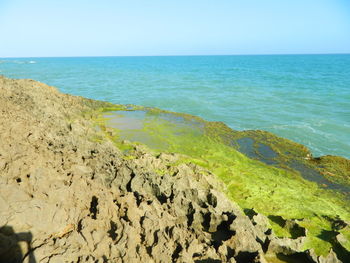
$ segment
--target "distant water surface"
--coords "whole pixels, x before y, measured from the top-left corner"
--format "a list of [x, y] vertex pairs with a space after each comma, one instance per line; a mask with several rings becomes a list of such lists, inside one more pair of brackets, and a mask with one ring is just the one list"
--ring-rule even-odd
[[167, 57], [94, 57], [72, 58], [0, 58], [0, 74], [14, 78], [31, 78], [57, 87], [63, 92], [121, 104], [133, 104], [157, 107], [173, 111], [190, 113], [211, 121], [223, 121], [234, 129], [259, 129], [266, 130], [308, 146], [316, 156], [328, 154], [345, 156], [350, 159], [350, 55], [276, 55], [272, 56], [189, 56]]

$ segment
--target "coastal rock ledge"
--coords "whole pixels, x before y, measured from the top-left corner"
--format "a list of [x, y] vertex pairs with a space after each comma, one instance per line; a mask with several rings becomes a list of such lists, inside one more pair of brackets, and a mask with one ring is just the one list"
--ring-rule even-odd
[[210, 172], [194, 164], [177, 162], [181, 156], [174, 154], [155, 154], [143, 146], [135, 146], [132, 159], [126, 157], [109, 138], [96, 140], [101, 132], [93, 126], [92, 118], [95, 110], [111, 104], [60, 93], [54, 88], [32, 80], [14, 80], [0, 77], [0, 262], [187, 262], [237, 262], [241, 263], [258, 262], [309, 262], [326, 263], [341, 262], [332, 250], [325, 256], [318, 256], [311, 250], [302, 250], [305, 233], [293, 238], [277, 238], [269, 227], [267, 218], [253, 210], [245, 213], [222, 193], [223, 187]]

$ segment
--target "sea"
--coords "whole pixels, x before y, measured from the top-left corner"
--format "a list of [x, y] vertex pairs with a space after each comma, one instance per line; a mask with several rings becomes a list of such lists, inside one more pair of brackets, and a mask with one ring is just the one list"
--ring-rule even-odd
[[196, 115], [208, 121], [222, 121], [235, 130], [259, 129], [268, 131], [305, 145], [311, 150], [314, 156], [329, 155], [339, 155], [350, 159], [350, 54], [332, 55], [244, 55], [222, 56], [165, 56], [143, 57], [83, 57], [39, 58], [0, 58], [0, 74], [12, 78], [27, 78], [37, 80], [56, 87], [62, 92], [110, 102], [118, 104], [133, 104], [153, 107]]

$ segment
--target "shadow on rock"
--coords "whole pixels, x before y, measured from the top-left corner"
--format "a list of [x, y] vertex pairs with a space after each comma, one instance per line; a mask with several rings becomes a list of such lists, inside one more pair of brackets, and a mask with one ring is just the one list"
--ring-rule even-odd
[[350, 257], [350, 253], [339, 241], [341, 234], [337, 231], [333, 230], [329, 231], [327, 230], [322, 230], [322, 232], [317, 236], [321, 239], [327, 242], [331, 243], [333, 249], [339, 259], [344, 262], [348, 262], [348, 261]]
[[221, 260], [217, 260], [209, 258], [207, 259], [199, 260], [195, 260], [195, 263], [219, 263], [223, 262]]
[[0, 262], [13, 263], [21, 262], [32, 263], [36, 263], [35, 257], [32, 252], [31, 243], [33, 237], [31, 233], [27, 232], [15, 233], [11, 226], [4, 226], [0, 228]]
[[288, 263], [310, 263], [315, 262], [309, 258], [305, 253], [295, 253], [290, 255], [286, 255], [279, 253], [278, 255], [277, 253], [277, 258], [282, 261]]

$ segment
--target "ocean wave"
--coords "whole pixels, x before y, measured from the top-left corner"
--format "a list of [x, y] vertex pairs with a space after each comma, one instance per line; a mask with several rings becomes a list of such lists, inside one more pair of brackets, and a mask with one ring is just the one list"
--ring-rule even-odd
[[35, 64], [38, 62], [33, 60], [27, 61], [11, 60], [0, 60], [0, 64], [6, 64], [4, 63], [9, 64]]
[[[255, 57], [207, 57], [142, 58], [135, 64], [135, 58], [91, 58], [88, 65], [85, 58], [75, 58], [63, 59], [53, 58], [43, 59], [31, 57], [23, 58], [0, 58], [0, 67], [2, 73], [10, 77], [38, 79], [59, 87], [63, 92], [116, 103], [126, 103], [152, 106], [179, 112], [185, 112], [199, 116], [207, 120], [224, 122], [231, 127], [238, 130], [255, 129], [266, 130], [298, 142], [311, 142], [312, 148], [318, 148], [325, 153], [343, 155], [349, 157], [349, 95], [350, 68], [347, 58], [341, 59], [330, 68], [328, 58], [320, 56], [320, 65], [314, 69], [314, 58], [306, 56], [300, 65], [297, 56], [276, 58], [272, 56], [261, 57], [258, 61]], [[292, 77], [290, 72], [297, 69], [294, 65], [298, 65], [298, 75]], [[71, 75], [67, 70], [71, 67], [75, 70]], [[280, 63], [281, 59], [286, 59], [286, 63]], [[19, 62], [26, 63], [22, 65], [13, 64]], [[270, 73], [262, 72], [266, 68]], [[135, 79], [135, 73], [140, 77]], [[325, 73], [328, 77], [323, 80]]]
[[[289, 130], [297, 128], [303, 130], [303, 129], [307, 129], [314, 133], [319, 133], [319, 131], [315, 129], [310, 125], [305, 123], [306, 124], [286, 124], [276, 125], [261, 127], [258, 128], [260, 129], [267, 130], [271, 129], [284, 130]], [[319, 125], [314, 125], [317, 126], [321, 126]]]

